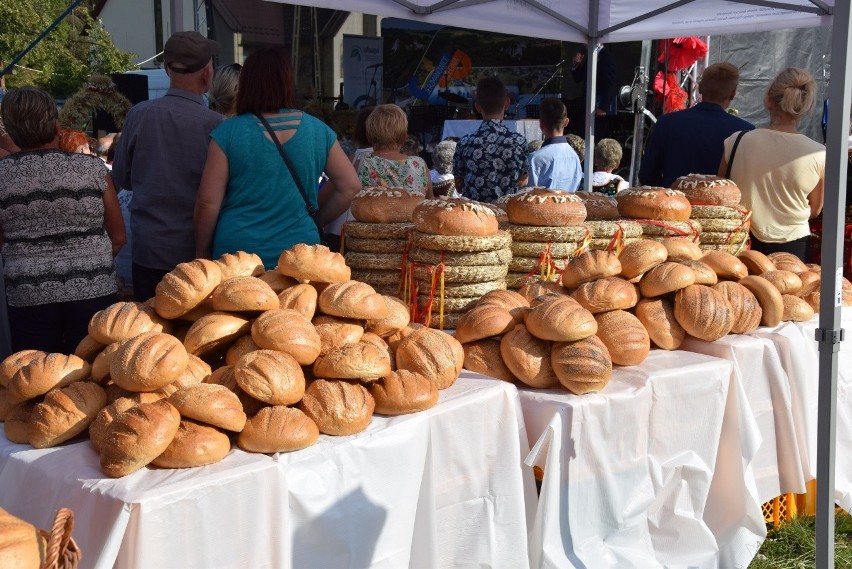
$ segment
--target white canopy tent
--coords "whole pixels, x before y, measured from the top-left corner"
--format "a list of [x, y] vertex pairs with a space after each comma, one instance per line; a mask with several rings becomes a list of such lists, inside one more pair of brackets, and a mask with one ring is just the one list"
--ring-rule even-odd
[[[818, 446], [817, 568], [834, 567], [834, 511], [835, 405], [839, 341], [843, 340], [843, 331], [839, 328], [840, 308], [842, 237], [846, 185], [850, 98], [849, 79], [852, 75], [852, 45], [850, 41], [850, 0], [457, 0], [269, 0], [278, 2], [365, 13], [429, 23], [519, 35], [588, 43], [586, 149], [594, 148], [593, 109], [598, 44], [602, 43], [690, 36], [719, 35], [804, 27], [832, 26], [832, 70], [829, 92], [830, 105], [828, 123], [824, 221], [820, 323], [816, 338], [820, 348]], [[586, 179], [591, 177], [592, 159], [586, 158]]]

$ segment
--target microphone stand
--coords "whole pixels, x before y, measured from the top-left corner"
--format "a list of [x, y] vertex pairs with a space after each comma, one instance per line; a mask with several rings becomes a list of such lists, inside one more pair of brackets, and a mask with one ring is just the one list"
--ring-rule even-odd
[[[533, 95], [530, 100], [534, 101], [536, 97], [542, 93], [542, 92], [547, 86], [556, 76], [561, 70], [561, 66], [565, 63], [566, 59], [564, 57], [561, 61], [556, 64], [553, 71], [546, 81], [545, 81]], [[516, 118], [518, 117], [520, 101], [520, 93], [518, 99], [515, 106], [515, 112], [514, 114]]]

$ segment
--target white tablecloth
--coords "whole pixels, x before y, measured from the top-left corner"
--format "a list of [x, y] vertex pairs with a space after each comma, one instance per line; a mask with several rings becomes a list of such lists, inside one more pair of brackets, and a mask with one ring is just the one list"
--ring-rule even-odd
[[[529, 120], [505, 120], [501, 123], [512, 131], [522, 134], [528, 142], [536, 140], [542, 140], [542, 134], [539, 122], [536, 118]], [[461, 137], [471, 133], [478, 129], [482, 121], [478, 120], [445, 120], [443, 129], [442, 140], [450, 136], [457, 137]]]
[[[672, 567], [716, 567], [720, 565], [720, 546], [703, 516], [715, 470], [731, 383], [731, 362], [691, 353], [654, 350], [642, 365], [615, 369], [611, 381], [601, 393], [575, 396], [563, 390], [520, 390], [525, 422], [531, 441], [537, 441], [526, 462], [544, 469], [539, 506], [530, 536], [530, 563], [532, 567], [629, 568]], [[734, 473], [742, 477], [743, 467], [737, 461]], [[752, 555], [739, 557], [746, 566]], [[740, 436], [729, 428], [729, 436]], [[739, 449], [739, 440], [730, 444]]]
[[322, 437], [316, 445], [296, 453], [268, 456], [233, 450], [222, 463], [186, 470], [145, 469], [119, 480], [104, 478], [88, 440], [42, 451], [10, 443], [0, 433], [0, 506], [42, 528], [49, 528], [56, 508], [71, 507], [76, 519], [74, 537], [83, 552], [82, 567], [110, 568], [227, 567], [520, 567], [527, 566], [527, 528], [534, 515], [537, 500], [531, 472], [521, 466], [528, 447], [515, 386], [465, 372], [455, 385], [442, 392], [439, 405], [422, 413], [394, 418], [376, 416], [367, 431], [351, 437]]

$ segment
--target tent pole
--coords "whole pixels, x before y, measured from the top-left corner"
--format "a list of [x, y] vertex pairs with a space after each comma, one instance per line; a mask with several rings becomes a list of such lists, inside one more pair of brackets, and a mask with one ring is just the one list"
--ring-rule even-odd
[[831, 75], [828, 92], [830, 101], [828, 123], [825, 186], [825, 206], [823, 214], [822, 271], [819, 324], [816, 334], [819, 350], [819, 376], [817, 456], [816, 568], [820, 569], [834, 568], [834, 526], [836, 398], [839, 342], [843, 340], [843, 331], [840, 327], [843, 230], [848, 158], [849, 112], [852, 99], [847, 81], [851, 77], [852, 49], [850, 42], [850, 0], [838, 0], [834, 7], [831, 54]]
[[597, 87], [596, 83], [598, 59], [598, 52], [601, 45], [598, 33], [598, 25], [599, 4], [598, 0], [589, 0], [589, 40], [587, 46], [586, 88], [585, 111], [585, 138], [584, 187], [585, 191], [592, 192], [592, 174], [594, 170], [594, 152], [595, 136], [594, 129], [595, 123], [596, 95]]
[[[644, 113], [637, 108], [637, 102], [633, 100], [634, 124], [633, 137], [632, 141], [630, 170], [628, 183], [631, 187], [639, 185], [638, 173], [642, 155], [646, 118]], [[643, 108], [646, 102], [648, 85], [647, 79], [650, 74], [650, 57], [652, 44], [652, 40], [643, 40], [640, 55], [640, 67], [644, 70], [645, 80], [640, 81], [641, 88], [646, 91], [641, 98], [641, 104]]]

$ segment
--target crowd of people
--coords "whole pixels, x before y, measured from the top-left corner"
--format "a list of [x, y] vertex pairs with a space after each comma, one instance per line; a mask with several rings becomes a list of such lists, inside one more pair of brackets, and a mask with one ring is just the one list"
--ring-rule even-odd
[[[539, 121], [543, 139], [532, 143], [502, 123], [510, 103], [507, 88], [496, 76], [478, 81], [475, 106], [483, 121], [472, 134], [435, 143], [423, 159], [420, 141], [409, 133], [406, 113], [393, 103], [367, 107], [358, 114], [351, 143], [343, 145], [331, 127], [297, 107], [290, 59], [279, 47], [254, 50], [243, 63], [213, 68], [219, 44], [195, 32], [176, 32], [164, 46], [164, 66], [171, 84], [164, 97], [139, 103], [129, 111], [120, 135], [95, 141], [82, 132], [61, 130], [53, 97], [31, 86], [8, 91], [0, 109], [0, 208], [6, 292], [13, 350], [26, 348], [71, 353], [85, 334], [90, 315], [118, 299], [121, 279], [139, 302], [153, 297], [159, 280], [181, 262], [242, 250], [256, 252], [269, 270], [275, 267], [280, 252], [298, 243], [338, 245], [352, 197], [365, 186], [402, 187], [432, 196], [461, 196], [490, 203], [529, 185], [567, 192], [590, 191], [615, 196], [629, 184], [616, 173], [623, 155], [620, 143], [605, 137], [594, 146], [594, 172], [587, 189], [583, 181], [584, 141], [566, 131], [569, 121], [564, 103], [555, 97], [541, 100]], [[805, 70], [784, 69], [768, 88], [764, 102], [770, 124], [759, 129], [725, 111], [736, 94], [740, 71], [728, 62], [707, 66], [698, 85], [702, 101], [689, 109], [661, 117], [649, 138], [638, 176], [643, 184], [668, 186], [681, 174], [718, 174], [733, 179], [742, 191], [744, 206], [752, 211], [752, 246], [763, 251], [789, 251], [805, 258], [809, 219], [821, 212], [825, 148], [797, 132], [798, 123], [815, 105], [815, 81]]]

